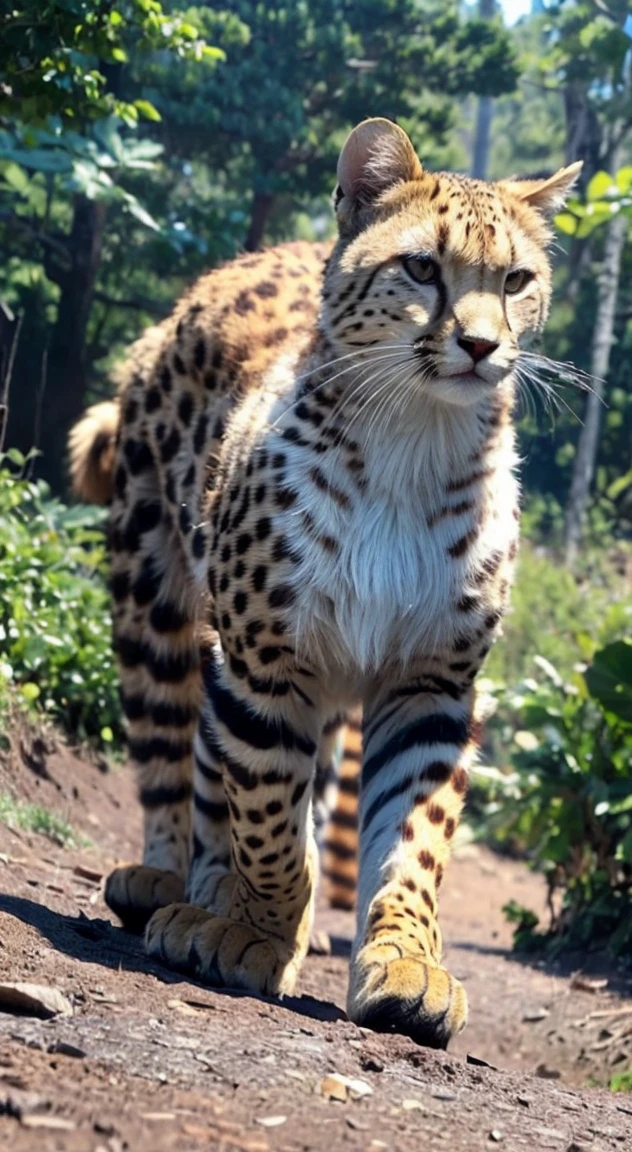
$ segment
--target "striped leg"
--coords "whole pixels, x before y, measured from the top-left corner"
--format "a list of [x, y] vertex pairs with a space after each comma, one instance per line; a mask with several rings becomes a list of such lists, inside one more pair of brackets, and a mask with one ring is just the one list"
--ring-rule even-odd
[[[223, 780], [224, 768], [223, 755], [217, 740], [212, 702], [206, 697], [202, 706], [202, 713], [194, 744], [193, 838], [191, 863], [187, 888], [187, 898], [191, 904], [213, 911], [224, 910], [226, 892], [232, 893], [232, 882], [228, 885], [220, 883], [231, 873], [231, 847], [228, 803]], [[205, 660], [215, 660], [212, 652]]]
[[144, 842], [143, 865], [117, 868], [107, 880], [105, 896], [108, 904], [129, 928], [142, 928], [155, 909], [182, 898], [189, 864], [191, 811], [191, 748], [199, 710], [200, 680], [194, 625], [187, 609], [193, 598], [185, 583], [179, 545], [159, 496], [157, 478], [148, 453], [143, 450], [136, 458], [123, 451], [116, 475], [117, 493], [112, 506], [110, 543], [115, 647], [120, 669], [122, 703], [127, 722], [130, 755], [136, 769], [140, 798], [144, 813]]
[[318, 707], [308, 699], [314, 683], [293, 669], [286, 672], [284, 693], [278, 691], [278, 680], [264, 696], [251, 689], [247, 677], [238, 678], [222, 661], [219, 649], [205, 671], [205, 684], [214, 710], [210, 736], [216, 761], [223, 761], [225, 790], [230, 814], [232, 874], [216, 884], [211, 901], [215, 912], [180, 903], [156, 913], [147, 927], [147, 949], [174, 967], [189, 971], [211, 984], [238, 987], [269, 995], [291, 993], [308, 946], [312, 922], [317, 856], [311, 812], [311, 783], [322, 720]]
[[337, 788], [334, 807], [330, 808], [328, 824], [326, 828], [322, 853], [322, 872], [325, 882], [325, 890], [330, 906], [351, 911], [355, 907], [358, 869], [358, 814], [360, 771], [362, 753], [361, 710], [357, 709], [350, 713], [345, 723], [342, 757], [337, 774]]
[[315, 832], [317, 844], [321, 848], [327, 822], [335, 805], [338, 791], [338, 774], [347, 717], [341, 713], [335, 715], [325, 723], [318, 745], [313, 790], [313, 808]]
[[471, 739], [472, 689], [444, 693], [430, 677], [422, 677], [392, 690], [381, 690], [365, 703], [364, 742], [360, 820], [361, 863], [358, 902], [358, 930], [351, 967], [348, 1012], [352, 1020], [380, 1031], [401, 1032], [430, 1047], [446, 1047], [450, 1038], [466, 1026], [467, 1004], [463, 987], [441, 966], [441, 938], [437, 920], [437, 893], [467, 786], [467, 768], [473, 753]]

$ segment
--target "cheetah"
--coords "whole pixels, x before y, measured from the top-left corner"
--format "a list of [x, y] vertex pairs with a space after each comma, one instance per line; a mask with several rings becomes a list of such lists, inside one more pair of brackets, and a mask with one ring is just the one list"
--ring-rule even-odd
[[[131, 758], [136, 766], [145, 828], [144, 864], [117, 869], [108, 879], [105, 899], [126, 924], [144, 925], [147, 952], [209, 984], [280, 996], [292, 992], [309, 943], [317, 875], [314, 813], [327, 790], [334, 745], [349, 715], [362, 708], [357, 929], [350, 965], [348, 1017], [362, 1026], [409, 1035], [420, 1044], [443, 1048], [467, 1023], [466, 991], [443, 965], [437, 896], [461, 809], [479, 736], [474, 681], [506, 611], [518, 541], [519, 499], [512, 413], [521, 350], [545, 322], [551, 298], [550, 223], [580, 171], [577, 163], [547, 179], [489, 182], [424, 170], [407, 135], [391, 121], [373, 118], [353, 129], [339, 156], [335, 202], [338, 236], [333, 248], [295, 244], [245, 256], [203, 277], [166, 320], [138, 342], [101, 435], [94, 409], [71, 436], [71, 465], [78, 487], [92, 474], [102, 497], [111, 477], [110, 535], [114, 632]], [[346, 774], [351, 797], [358, 766]]]

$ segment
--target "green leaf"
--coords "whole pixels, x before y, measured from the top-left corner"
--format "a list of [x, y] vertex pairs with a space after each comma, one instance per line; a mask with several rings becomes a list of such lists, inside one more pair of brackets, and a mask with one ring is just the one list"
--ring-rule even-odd
[[615, 177], [617, 187], [621, 193], [625, 194], [632, 191], [632, 165], [628, 165], [618, 170]]
[[613, 177], [601, 169], [593, 176], [588, 185], [586, 194], [588, 201], [595, 201], [603, 199], [604, 196], [613, 195], [618, 195], [618, 188]]
[[632, 485], [632, 470], [619, 477], [611, 483], [607, 489], [606, 493], [609, 499], [614, 500], [616, 499]]
[[36, 171], [55, 173], [69, 172], [71, 165], [71, 159], [69, 155], [59, 150], [34, 149], [27, 150], [13, 149], [4, 150], [4, 155], [26, 168]]
[[32, 702], [36, 700], [40, 695], [40, 689], [38, 685], [32, 682], [28, 682], [20, 685], [20, 691], [22, 695], [27, 701]]
[[593, 662], [584, 675], [591, 696], [599, 702], [603, 708], [628, 723], [632, 723], [632, 641], [620, 640], [595, 653]]
[[575, 235], [578, 227], [579, 221], [577, 217], [569, 212], [561, 212], [555, 218], [555, 224], [559, 230], [568, 235]]
[[143, 99], [134, 101], [134, 106], [142, 117], [148, 120], [156, 122], [160, 122], [162, 118], [159, 112], [151, 102]]

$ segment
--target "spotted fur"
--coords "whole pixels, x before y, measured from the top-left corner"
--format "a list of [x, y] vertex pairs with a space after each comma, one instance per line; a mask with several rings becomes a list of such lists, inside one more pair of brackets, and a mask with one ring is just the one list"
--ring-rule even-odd
[[108, 879], [107, 900], [124, 920], [144, 921], [148, 951], [206, 981], [275, 995], [292, 991], [309, 940], [316, 876], [314, 814], [322, 825], [338, 731], [347, 713], [362, 705], [362, 740], [357, 731], [342, 775], [340, 823], [350, 835], [346, 846], [325, 834], [324, 867], [340, 891], [354, 886], [355, 848], [352, 797], [360, 757], [358, 928], [351, 964], [348, 1012], [357, 1023], [408, 1034], [423, 1043], [442, 1047], [466, 1022], [466, 993], [442, 965], [437, 895], [460, 813], [477, 739], [473, 684], [505, 611], [519, 535], [512, 412], [515, 368], [524, 339], [541, 328], [550, 305], [549, 218], [573, 183], [575, 168], [546, 181], [489, 183], [424, 171], [403, 131], [378, 119], [354, 129], [340, 155], [336, 201], [339, 239], [322, 272], [323, 249], [294, 245], [243, 258], [201, 280], [168, 320], [137, 345], [122, 392], [111, 515], [112, 593], [123, 702], [145, 815], [144, 866], [118, 870]]

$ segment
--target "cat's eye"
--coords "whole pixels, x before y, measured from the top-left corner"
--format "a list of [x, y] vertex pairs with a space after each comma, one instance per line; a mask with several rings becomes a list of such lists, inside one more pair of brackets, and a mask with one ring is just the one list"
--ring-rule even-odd
[[518, 269], [507, 274], [504, 287], [505, 293], [510, 295], [514, 295], [520, 292], [534, 277], [531, 271], [524, 269]]
[[402, 262], [406, 271], [413, 280], [420, 284], [431, 284], [437, 282], [437, 269], [433, 260], [428, 257], [407, 256], [403, 258]]

